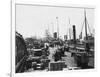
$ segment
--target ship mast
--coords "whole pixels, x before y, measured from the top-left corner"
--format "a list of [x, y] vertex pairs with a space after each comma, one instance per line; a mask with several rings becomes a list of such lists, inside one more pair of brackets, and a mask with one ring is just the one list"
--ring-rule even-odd
[[57, 27], [58, 39], [59, 41], [59, 28], [58, 17], [56, 17], [57, 21]]
[[84, 10], [85, 20], [85, 32], [86, 40], [88, 40], [87, 35], [88, 37], [87, 32], [87, 24], [86, 20], [87, 22], [86, 15], [86, 10]]
[[71, 41], [71, 34], [70, 23], [70, 18], [69, 20], [69, 38]]
[[86, 15], [86, 11], [84, 9], [85, 21], [85, 33], [86, 37], [85, 38], [85, 51], [87, 52], [91, 51], [88, 49], [90, 49], [89, 45], [87, 40], [88, 40], [87, 27], [87, 22]]

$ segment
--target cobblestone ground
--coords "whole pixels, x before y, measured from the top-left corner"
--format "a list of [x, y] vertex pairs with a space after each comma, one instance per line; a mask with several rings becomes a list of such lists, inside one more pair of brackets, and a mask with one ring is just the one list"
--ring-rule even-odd
[[55, 60], [54, 59], [53, 56], [57, 48], [51, 48], [50, 46], [49, 51], [50, 55], [47, 57], [49, 58], [51, 62]]
[[[64, 60], [67, 66], [70, 67], [76, 67], [77, 65], [75, 62], [74, 57], [71, 57], [71, 53], [69, 52], [65, 52], [65, 55], [67, 56], [63, 57], [62, 56], [62, 60]], [[47, 57], [52, 61], [50, 62], [54, 61], [53, 56], [53, 55], [57, 49], [57, 47], [53, 47], [55, 48], [49, 48], [50, 55]]]
[[71, 57], [71, 53], [69, 52], [65, 52], [66, 57], [64, 57], [64, 59], [68, 67], [76, 67], [77, 65], [74, 59], [74, 57]]

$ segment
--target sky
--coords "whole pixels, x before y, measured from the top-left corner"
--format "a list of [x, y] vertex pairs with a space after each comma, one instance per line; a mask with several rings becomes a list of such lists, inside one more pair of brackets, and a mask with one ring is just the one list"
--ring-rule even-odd
[[[67, 35], [68, 33], [69, 27], [72, 30], [72, 25], [75, 25], [76, 27], [76, 35], [77, 39], [80, 33], [82, 28], [82, 24], [84, 21], [84, 9], [81, 8], [72, 8], [52, 7], [45, 6], [29, 5], [18, 5], [17, 3], [16, 8], [16, 31], [22, 35], [23, 35], [24, 38], [35, 36], [40, 38], [45, 37], [45, 30], [48, 29], [51, 34], [52, 34], [57, 31], [57, 21], [56, 17], [58, 17], [59, 33], [59, 35], [62, 39], [66, 33]], [[94, 9], [85, 9], [86, 10], [86, 14], [87, 20], [89, 24], [90, 30], [92, 33], [94, 30]], [[83, 34], [84, 36], [84, 31], [85, 31], [83, 27]], [[72, 34], [72, 33], [71, 31], [71, 36]], [[88, 32], [89, 34], [89, 31]]]

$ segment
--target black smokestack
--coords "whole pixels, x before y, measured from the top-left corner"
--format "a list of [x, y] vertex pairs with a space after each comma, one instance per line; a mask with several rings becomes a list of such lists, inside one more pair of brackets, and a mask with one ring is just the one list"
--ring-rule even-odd
[[54, 32], [54, 38], [57, 38], [57, 32]]
[[73, 25], [73, 38], [75, 44], [76, 42], [76, 32], [75, 25]]

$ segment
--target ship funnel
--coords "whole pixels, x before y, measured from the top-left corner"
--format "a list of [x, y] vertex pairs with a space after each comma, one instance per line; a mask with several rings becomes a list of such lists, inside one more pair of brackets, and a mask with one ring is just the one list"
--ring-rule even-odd
[[75, 25], [73, 25], [73, 38], [75, 44], [76, 42], [76, 32]]

